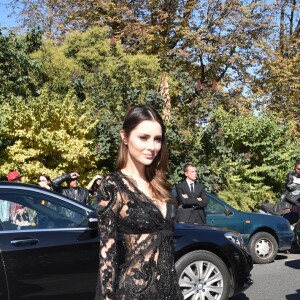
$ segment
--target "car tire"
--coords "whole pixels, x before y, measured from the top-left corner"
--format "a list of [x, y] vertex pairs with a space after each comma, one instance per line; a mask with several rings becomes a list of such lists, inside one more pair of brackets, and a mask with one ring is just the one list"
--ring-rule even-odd
[[202, 250], [198, 250], [186, 254], [177, 261], [175, 265], [178, 277], [179, 284], [185, 300], [200, 299], [210, 299], [223, 300], [228, 299], [230, 291], [230, 274], [227, 267], [220, 257], [210, 252]]
[[299, 220], [296, 224], [292, 224], [292, 225], [294, 228], [294, 238], [292, 244], [291, 251], [293, 248], [293, 246], [297, 248], [293, 250], [296, 250], [299, 254], [300, 244], [300, 238], [299, 240], [300, 234], [297, 233], [300, 232], [299, 227], [300, 229], [300, 225]]
[[278, 245], [276, 239], [270, 234], [266, 232], [258, 232], [252, 236], [248, 244], [248, 250], [251, 255], [254, 262], [258, 264], [265, 264], [274, 261], [278, 251]]

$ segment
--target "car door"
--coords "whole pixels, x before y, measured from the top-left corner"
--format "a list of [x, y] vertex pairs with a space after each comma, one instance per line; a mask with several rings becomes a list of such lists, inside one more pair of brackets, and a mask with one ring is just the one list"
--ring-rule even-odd
[[[0, 233], [0, 248], [5, 268], [7, 283], [11, 300], [24, 299], [36, 300], [41, 299], [93, 299], [96, 285], [98, 258], [98, 243], [97, 230], [88, 228], [87, 211], [84, 206], [77, 204], [73, 201], [50, 192], [41, 192], [37, 190], [20, 189], [0, 189], [0, 205], [10, 207], [0, 217], [3, 229]], [[25, 210], [27, 216], [25, 221], [19, 215], [21, 209]]]
[[216, 197], [208, 193], [207, 195], [209, 200], [209, 202], [206, 208], [206, 213], [207, 217], [206, 219], [206, 223], [213, 226], [226, 228], [236, 230], [237, 232], [244, 233], [244, 223], [238, 211], [227, 205], [223, 201]]
[[[7, 300], [9, 299], [8, 296], [7, 282], [6, 277], [4, 266], [4, 262], [1, 250], [1, 247], [0, 249], [0, 299], [3, 300]], [[0, 221], [0, 231], [2, 230], [2, 226]]]

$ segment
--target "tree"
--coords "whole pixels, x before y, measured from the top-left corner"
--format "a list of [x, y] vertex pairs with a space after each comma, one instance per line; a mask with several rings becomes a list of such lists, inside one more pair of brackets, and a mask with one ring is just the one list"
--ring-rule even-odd
[[[299, 7], [300, 2], [295, 0], [289, 1], [283, 0], [276, 3], [273, 18], [278, 24], [275, 28], [279, 29], [271, 35], [272, 41], [267, 48], [264, 48], [265, 57], [262, 61], [261, 67], [258, 71], [252, 84], [252, 90], [257, 101], [256, 101], [258, 110], [266, 111], [276, 113], [281, 119], [283, 123], [287, 120], [298, 120], [300, 112], [299, 109], [299, 94], [298, 96], [300, 74], [299, 63], [300, 28]], [[296, 124], [294, 138], [299, 137], [299, 126]]]
[[38, 60], [32, 57], [32, 54], [38, 50], [41, 45], [41, 32], [33, 30], [24, 36], [18, 36], [11, 31], [5, 34], [0, 30], [0, 101], [3, 101], [13, 95], [26, 97], [30, 95], [34, 95], [38, 94], [38, 90], [42, 83], [45, 76], [45, 74], [42, 70], [42, 66], [39, 64]]
[[10, 102], [3, 103], [0, 109], [1, 139], [10, 142], [2, 149], [1, 156], [1, 164], [0, 171], [3, 178], [11, 169], [16, 169], [25, 175], [25, 181], [34, 182], [39, 175], [43, 173], [48, 173], [52, 178], [69, 170], [76, 169], [85, 179], [88, 173], [96, 169], [96, 163], [97, 159], [94, 154], [93, 131], [98, 121], [93, 109], [93, 101], [87, 99], [83, 102], [79, 103], [76, 97], [70, 93], [63, 97], [55, 93], [49, 94], [47, 90], [42, 90], [40, 96], [36, 97], [28, 97], [26, 102], [20, 97], [13, 97]]
[[[94, 26], [107, 26], [112, 36], [121, 41], [122, 45], [127, 52], [134, 54], [140, 52], [148, 54], [160, 55], [163, 60], [171, 61], [172, 66], [177, 63], [177, 58], [183, 55], [185, 59], [181, 64], [194, 78], [210, 85], [214, 82], [223, 82], [224, 86], [233, 88], [233, 81], [240, 84], [245, 85], [249, 79], [248, 68], [258, 63], [260, 58], [260, 50], [270, 34], [270, 16], [272, 12], [271, 6], [267, 2], [261, 1], [248, 1], [236, 0], [232, 1], [212, 0], [193, 0], [183, 1], [173, 0], [151, 1], [121, 1], [111, 0], [107, 1], [91, 0], [64, 1], [50, 0], [37, 1], [13, 0], [14, 5], [21, 3], [20, 12], [25, 24], [30, 25], [32, 21], [36, 20], [35, 24], [42, 24], [40, 18], [56, 19], [48, 26], [42, 25], [47, 35], [61, 38], [62, 33], [66, 33], [74, 29], [84, 31]], [[57, 33], [50, 32], [48, 28], [56, 28]]]
[[210, 183], [215, 191], [230, 201], [239, 197], [243, 198], [242, 193], [245, 198], [252, 199], [247, 202], [248, 210], [256, 208], [261, 204], [268, 201], [273, 202], [277, 200], [282, 192], [286, 174], [292, 167], [295, 160], [299, 155], [299, 141], [294, 140], [290, 124], [282, 124], [275, 116], [271, 115], [253, 116], [255, 115], [241, 116], [236, 116], [231, 113], [220, 109], [215, 111], [209, 120], [209, 124], [206, 129], [204, 142], [206, 146], [206, 159], [207, 163], [210, 167], [211, 178]]
[[253, 82], [253, 87], [252, 89], [257, 100], [257, 108], [262, 111], [272, 112], [278, 114], [284, 124], [288, 120], [294, 120], [296, 125], [294, 130], [295, 134], [294, 138], [298, 138], [300, 128], [297, 121], [300, 115], [299, 97], [300, 81], [300, 70], [299, 66], [300, 58], [300, 53], [298, 53], [289, 58], [278, 55], [274, 55], [274, 59], [266, 60], [260, 72], [260, 77]]
[[[140, 43], [134, 32], [131, 41], [124, 39], [123, 23], [116, 24], [117, 31], [111, 26], [85, 28], [80, 25], [80, 9], [72, 16], [78, 18], [75, 23], [65, 23], [83, 30], [73, 31], [59, 40], [47, 40], [37, 49], [32, 42], [26, 57], [40, 66], [43, 72], [30, 73], [30, 79], [35, 85], [36, 94], [31, 94], [25, 84], [25, 92], [9, 95], [0, 106], [0, 120], [3, 130], [0, 134], [2, 177], [13, 167], [27, 173], [31, 182], [40, 169], [54, 176], [78, 164], [85, 175], [89, 172], [89, 160], [98, 171], [111, 172], [114, 168], [119, 142], [119, 133], [124, 115], [130, 107], [139, 103], [152, 104], [165, 118], [170, 155], [171, 172], [169, 178], [173, 185], [181, 179], [183, 163], [190, 161], [199, 166], [201, 179], [211, 191], [224, 195], [227, 200], [238, 201], [244, 196], [246, 200], [238, 205], [253, 209], [264, 200], [274, 201], [279, 194], [286, 174], [293, 162], [299, 155], [296, 137], [299, 131], [295, 120], [282, 122], [278, 115], [269, 114], [262, 110], [259, 116], [252, 114], [252, 99], [262, 100], [277, 96], [296, 103], [297, 95], [292, 89], [287, 89], [289, 79], [297, 76], [297, 53], [291, 57], [276, 56], [276, 48], [266, 51], [267, 34], [274, 31], [268, 27], [269, 15], [264, 13], [266, 8], [261, 1], [198, 1], [174, 2], [175, 8], [169, 9], [165, 1], [151, 2], [136, 2], [137, 10], [125, 12], [126, 2], [121, 5], [125, 16], [141, 16], [134, 21], [147, 27], [147, 38]], [[83, 125], [86, 135], [69, 125], [86, 114], [91, 122]], [[113, 20], [119, 13], [117, 6], [110, 6], [112, 2], [102, 2], [98, 5], [108, 4], [107, 15]], [[261, 63], [262, 57], [264, 63], [259, 74], [267, 76], [259, 78], [255, 72], [256, 63]], [[41, 123], [37, 111], [42, 111], [41, 116], [49, 131], [35, 125]], [[252, 96], [248, 98], [244, 88], [246, 84], [252, 87]], [[69, 141], [80, 148], [72, 148], [72, 144], [65, 143], [65, 136], [77, 136]], [[284, 70], [272, 79], [277, 65]], [[77, 160], [67, 150], [82, 154]], [[51, 127], [47, 120], [50, 116], [56, 127]], [[74, 1], [73, 7], [79, 7], [83, 1]], [[68, 104], [72, 110], [68, 115], [64, 112]], [[39, 135], [44, 131], [50, 140]], [[291, 67], [286, 68], [285, 63], [292, 61]], [[57, 114], [53, 117], [46, 106]], [[16, 117], [18, 127], [12, 125]], [[276, 107], [265, 102], [270, 109]], [[254, 82], [254, 77], [264, 80]], [[185, 13], [186, 19], [178, 18]], [[70, 2], [61, 1], [62, 6]], [[172, 46], [172, 41], [179, 42]], [[91, 9], [87, 6], [81, 9]]]
[[47, 38], [54, 39], [52, 38], [58, 39], [60, 34], [64, 34], [67, 30], [65, 25], [66, 21], [66, 11], [71, 7], [66, 7], [67, 1], [51, 0], [11, 0], [8, 5], [12, 10], [11, 14], [16, 15], [18, 21], [23, 29], [29, 30], [33, 28], [40, 28], [44, 31]]

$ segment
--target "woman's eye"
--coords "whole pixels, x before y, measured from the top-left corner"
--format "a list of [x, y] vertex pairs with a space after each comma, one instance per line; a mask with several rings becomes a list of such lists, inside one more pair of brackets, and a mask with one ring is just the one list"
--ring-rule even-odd
[[143, 136], [141, 136], [140, 139], [143, 140], [147, 140], [147, 137]]
[[159, 142], [160, 144], [162, 140], [162, 138], [158, 137], [154, 139], [156, 140], [155, 141]]

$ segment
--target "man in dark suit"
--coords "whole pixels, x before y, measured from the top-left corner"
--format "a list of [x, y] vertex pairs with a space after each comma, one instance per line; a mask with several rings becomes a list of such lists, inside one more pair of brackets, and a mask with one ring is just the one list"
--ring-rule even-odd
[[208, 202], [204, 185], [196, 181], [197, 177], [197, 171], [195, 166], [191, 163], [187, 163], [184, 167], [184, 171], [186, 178], [183, 182], [179, 183], [176, 187], [177, 196], [179, 204], [177, 219], [178, 222], [191, 223], [204, 224], [206, 223], [205, 208], [207, 206]]

